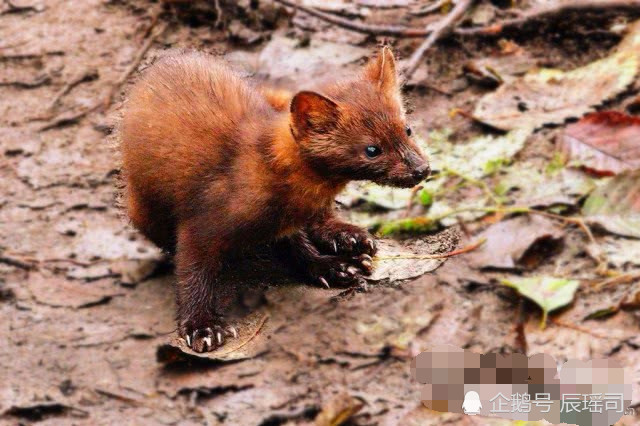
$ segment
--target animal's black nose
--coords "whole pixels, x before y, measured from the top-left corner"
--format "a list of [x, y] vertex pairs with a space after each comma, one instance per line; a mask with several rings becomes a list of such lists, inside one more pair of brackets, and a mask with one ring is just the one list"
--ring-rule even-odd
[[418, 166], [413, 170], [412, 174], [413, 178], [417, 181], [421, 181], [422, 180], [429, 176], [430, 172], [430, 168], [428, 163], [424, 161], [424, 163]]

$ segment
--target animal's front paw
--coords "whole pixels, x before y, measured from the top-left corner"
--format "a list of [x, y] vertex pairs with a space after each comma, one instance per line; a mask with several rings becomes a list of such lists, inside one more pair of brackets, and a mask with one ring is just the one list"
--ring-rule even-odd
[[371, 256], [375, 254], [377, 249], [374, 238], [365, 230], [359, 227], [347, 223], [337, 222], [330, 222], [310, 230], [310, 237], [319, 248], [325, 253], [329, 253], [341, 256], [357, 256], [365, 254]]
[[323, 255], [314, 259], [310, 259], [307, 265], [307, 273], [312, 281], [317, 284], [327, 288], [336, 287], [343, 287], [352, 285], [358, 282], [362, 275], [370, 275], [372, 267], [372, 260], [369, 255], [364, 254], [345, 261], [343, 257]]
[[211, 351], [223, 345], [227, 338], [237, 338], [237, 332], [234, 327], [227, 324], [221, 317], [217, 317], [208, 321], [184, 321], [179, 328], [180, 337], [184, 340], [188, 347], [194, 351], [199, 353]]

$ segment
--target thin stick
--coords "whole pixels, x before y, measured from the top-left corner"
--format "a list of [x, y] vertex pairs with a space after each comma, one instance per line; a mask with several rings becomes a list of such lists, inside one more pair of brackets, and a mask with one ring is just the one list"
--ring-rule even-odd
[[91, 69], [77, 76], [68, 83], [55, 95], [48, 108], [53, 109], [61, 99], [64, 96], [70, 92], [74, 88], [81, 83], [91, 81], [98, 78], [98, 71], [95, 69]]
[[631, 283], [639, 279], [640, 279], [640, 273], [629, 273], [617, 276], [602, 281], [595, 285], [595, 290], [600, 290], [606, 287], [614, 285]]
[[424, 16], [430, 14], [443, 8], [443, 6], [451, 2], [451, 0], [439, 0], [437, 1], [424, 7], [424, 8], [411, 12], [412, 15], [417, 16]]
[[474, 0], [458, 0], [452, 11], [436, 24], [431, 33], [412, 55], [408, 62], [404, 72], [404, 76], [406, 80], [410, 80], [410, 78], [421, 64], [423, 56], [426, 52], [436, 41], [452, 32], [454, 24], [459, 21], [468, 9], [474, 2]]
[[553, 324], [558, 326], [563, 327], [587, 334], [594, 337], [602, 339], [619, 339], [619, 336], [605, 335], [593, 332], [592, 330], [567, 322], [557, 318], [551, 318], [550, 320]]
[[157, 22], [159, 14], [157, 14], [152, 17], [152, 22], [145, 32], [144, 37], [147, 38], [145, 42], [138, 51], [132, 62], [123, 73], [119, 79], [112, 85], [103, 101], [99, 101], [92, 105], [80, 111], [69, 114], [63, 114], [56, 117], [51, 121], [40, 127], [38, 131], [44, 131], [52, 129], [62, 125], [75, 123], [89, 114], [100, 109], [105, 110], [109, 107], [115, 94], [137, 68], [146, 53], [158, 37], [165, 31], [168, 26], [166, 22], [162, 24], [161, 28], [154, 34], [151, 33]]
[[302, 5], [290, 0], [273, 0], [276, 2], [289, 7], [296, 9], [330, 23], [352, 31], [379, 36], [383, 36], [416, 38], [420, 38], [431, 34], [431, 29], [410, 28], [410, 27], [394, 25], [390, 26], [373, 25], [353, 21], [324, 12], [318, 10], [308, 6]]
[[539, 20], [550, 15], [565, 13], [572, 11], [591, 10], [614, 9], [624, 9], [637, 10], [640, 6], [640, 0], [575, 0], [571, 2], [556, 3], [539, 7], [523, 12], [519, 17], [506, 20], [493, 24], [481, 27], [471, 28], [460, 28], [456, 29], [455, 33], [465, 35], [494, 35], [499, 34], [506, 28], [515, 27], [520, 26], [532, 20]]
[[404, 217], [409, 217], [412, 208], [414, 203], [414, 200], [417, 194], [423, 187], [422, 185], [415, 185], [411, 190], [409, 199], [407, 203], [406, 209], [404, 215]]
[[147, 52], [158, 37], [164, 33], [168, 26], [166, 22], [162, 24], [159, 30], [152, 34], [154, 28], [158, 20], [159, 14], [155, 14], [149, 27], [145, 33], [145, 37], [148, 36], [148, 37], [137, 53], [133, 61], [114, 85], [113, 84], [106, 96], [102, 106], [104, 110], [108, 109], [111, 104], [112, 100], [116, 93], [138, 67]]
[[375, 257], [374, 260], [383, 260], [406, 259], [418, 259], [422, 260], [435, 259], [442, 259], [451, 257], [467, 253], [472, 251], [483, 245], [487, 241], [485, 237], [465, 247], [458, 249], [445, 253], [440, 254], [424, 255], [400, 255], [378, 256]]
[[[633, 10], [640, 7], [640, 0], [576, 0], [558, 5], [540, 7], [522, 13], [516, 18], [505, 20], [499, 23], [476, 28], [456, 28], [452, 32], [458, 35], [493, 35], [501, 33], [506, 28], [520, 26], [531, 20], [538, 20], [550, 15], [572, 11], [585, 10], [628, 9]], [[300, 5], [290, 0], [273, 0], [276, 2], [316, 17], [322, 20], [352, 31], [379, 36], [383, 36], [407, 38], [422, 38], [432, 33], [432, 27], [422, 29], [396, 25], [390, 26], [367, 24], [356, 22], [317, 10], [311, 7]]]
[[480, 179], [473, 178], [449, 168], [445, 167], [443, 170], [444, 173], [454, 176], [458, 177], [482, 189], [485, 194], [498, 208], [502, 206], [502, 202], [498, 198], [496, 194], [490, 189], [486, 182]]

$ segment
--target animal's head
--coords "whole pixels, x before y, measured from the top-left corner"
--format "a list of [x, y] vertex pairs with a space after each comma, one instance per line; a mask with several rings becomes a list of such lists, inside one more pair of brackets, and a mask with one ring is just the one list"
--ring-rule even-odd
[[369, 180], [382, 184], [410, 188], [425, 179], [430, 173], [429, 163], [412, 138], [412, 131], [406, 120], [397, 76], [394, 56], [389, 48], [384, 47], [377, 58], [372, 59], [356, 79], [335, 84], [323, 89], [323, 94], [307, 91], [296, 93], [290, 105], [292, 131], [305, 159], [321, 174], [343, 180]]

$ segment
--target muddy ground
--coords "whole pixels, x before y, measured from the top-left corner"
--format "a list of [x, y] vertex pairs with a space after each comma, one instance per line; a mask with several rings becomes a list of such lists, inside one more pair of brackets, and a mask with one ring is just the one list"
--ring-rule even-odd
[[[0, 424], [236, 424], [259, 425], [303, 424], [337, 417], [334, 412], [353, 411], [350, 424], [502, 424], [507, 422], [432, 412], [420, 407], [419, 388], [409, 377], [410, 358], [435, 344], [446, 343], [480, 352], [523, 350], [523, 335], [527, 353], [546, 352], [558, 359], [612, 357], [633, 372], [634, 404], [640, 403], [640, 347], [638, 310], [625, 310], [601, 320], [583, 321], [585, 315], [619, 297], [621, 289], [580, 290], [573, 306], [554, 317], [557, 321], [540, 330], [536, 309], [468, 263], [463, 255], [446, 261], [438, 269], [419, 278], [370, 285], [367, 293], [324, 290], [292, 281], [263, 261], [249, 268], [256, 285], [266, 291], [265, 302], [242, 326], [236, 352], [216, 360], [192, 357], [167, 344], [174, 338], [172, 270], [161, 254], [130, 227], [118, 206], [119, 170], [115, 135], [123, 96], [136, 71], [170, 48], [196, 48], [227, 56], [228, 60], [260, 78], [285, 87], [304, 86], [315, 79], [356, 69], [384, 38], [360, 35], [300, 16], [293, 19], [279, 7], [261, 5], [261, 18], [235, 16], [225, 10], [219, 20], [207, 10], [201, 13], [166, 11], [155, 19], [162, 7], [158, 2], [89, 0], [84, 1], [16, 0], [0, 4], [0, 340]], [[448, 114], [454, 107], [469, 110], [486, 89], [468, 83], [461, 73], [463, 63], [497, 50], [497, 38], [455, 37], [442, 40], [428, 57], [430, 81], [407, 91], [413, 124], [417, 132], [448, 125], [459, 139], [485, 130], [463, 117]], [[621, 17], [615, 14], [590, 23], [575, 19], [508, 36], [525, 47], [538, 64], [569, 68], [602, 57], [620, 38], [604, 30]], [[274, 38], [287, 36], [301, 45], [331, 42], [344, 46], [334, 64], [318, 61], [301, 74], [274, 50], [260, 57], [261, 50]], [[447, 252], [464, 243], [466, 228], [455, 227], [427, 237], [421, 248], [427, 252]], [[546, 158], [555, 129], [544, 129], [521, 155]], [[564, 252], [561, 264], [576, 271], [595, 267], [582, 250]], [[389, 23], [407, 21], [406, 7], [373, 9], [373, 19]], [[393, 43], [400, 56], [409, 56], [420, 40], [401, 40]], [[585, 238], [578, 230], [567, 230], [566, 245]], [[617, 109], [633, 96], [633, 90], [610, 105]], [[640, 417], [625, 416], [622, 424], [640, 424]], [[523, 314], [528, 318], [521, 329], [515, 325]], [[558, 268], [548, 258], [540, 268]], [[412, 25], [423, 25], [428, 19], [413, 18]]]

